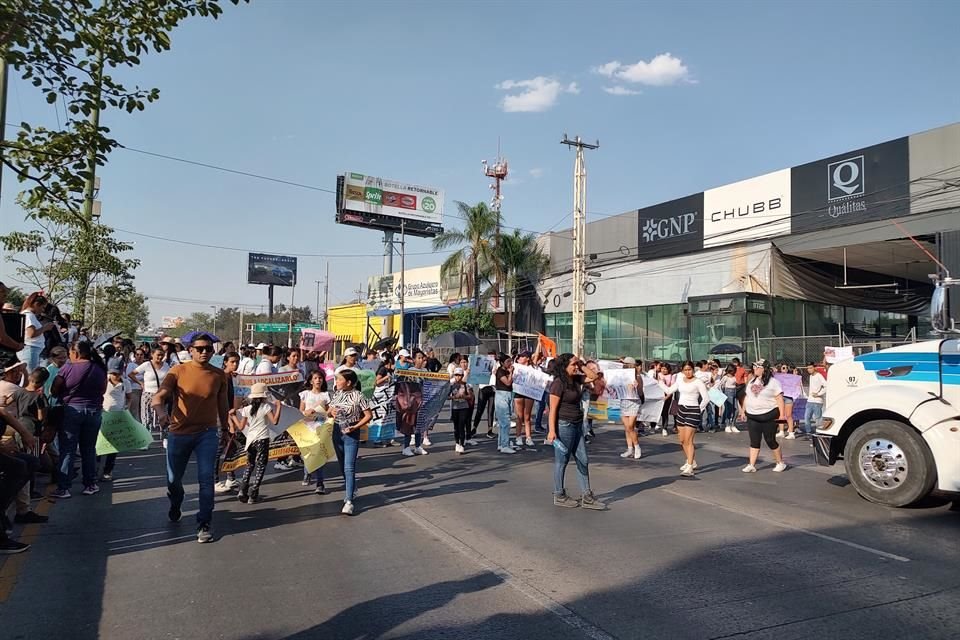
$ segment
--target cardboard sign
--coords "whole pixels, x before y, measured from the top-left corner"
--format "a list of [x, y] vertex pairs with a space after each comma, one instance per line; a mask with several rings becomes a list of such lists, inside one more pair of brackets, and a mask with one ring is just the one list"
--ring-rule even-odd
[[153, 437], [147, 428], [135, 420], [128, 410], [122, 411], [106, 411], [102, 413], [100, 430], [96, 444], [96, 455], [103, 455], [115, 454], [121, 452], [142, 450], [150, 445], [153, 441]]

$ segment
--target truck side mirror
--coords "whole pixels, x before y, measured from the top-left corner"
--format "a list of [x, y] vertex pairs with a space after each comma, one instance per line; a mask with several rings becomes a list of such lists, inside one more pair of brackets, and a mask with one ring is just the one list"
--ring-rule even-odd
[[933, 294], [931, 298], [930, 317], [931, 324], [935, 331], [940, 332], [948, 332], [952, 330], [953, 324], [949, 314], [948, 293], [948, 289], [939, 283], [935, 285]]

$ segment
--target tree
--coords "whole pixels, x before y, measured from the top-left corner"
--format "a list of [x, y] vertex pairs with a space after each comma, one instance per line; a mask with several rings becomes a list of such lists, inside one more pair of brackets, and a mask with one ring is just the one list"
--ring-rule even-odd
[[495, 264], [493, 256], [497, 231], [500, 221], [499, 212], [490, 209], [483, 201], [472, 207], [461, 201], [457, 201], [458, 210], [465, 221], [463, 229], [448, 229], [433, 239], [433, 249], [437, 251], [461, 246], [441, 264], [441, 279], [445, 282], [456, 275], [459, 279], [459, 292], [473, 297], [475, 311], [480, 312], [481, 278], [487, 276], [489, 271]]
[[508, 341], [508, 347], [512, 346], [513, 314], [516, 300], [521, 292], [534, 289], [534, 283], [549, 271], [549, 258], [538, 245], [535, 234], [523, 234], [515, 228], [514, 233], [501, 235], [495, 251], [498, 272], [504, 275], [503, 285], [506, 302]]
[[126, 337], [134, 337], [149, 326], [149, 312], [145, 296], [137, 292], [131, 279], [125, 278], [108, 285], [95, 285], [91, 299], [90, 308], [85, 316], [90, 322], [91, 333], [95, 335], [111, 329], [122, 331]]
[[[65, 225], [76, 234], [70, 248], [79, 248], [77, 259], [71, 262], [79, 268], [74, 307], [77, 316], [85, 311], [87, 290], [81, 283], [110, 270], [94, 259], [105, 254], [92, 246], [102, 241], [103, 229], [97, 229], [92, 216], [95, 170], [120, 143], [109, 136], [110, 129], [100, 124], [101, 112], [111, 108], [132, 112], [159, 98], [159, 89], [128, 88], [111, 76], [111, 69], [136, 68], [146, 53], [170, 50], [172, 30], [190, 16], [218, 17], [222, 12], [220, 0], [33, 0], [22, 2], [4, 0], [0, 2], [0, 57], [42, 92], [50, 105], [62, 99], [67, 115], [66, 122], [56, 130], [23, 122], [15, 142], [0, 143], [0, 162], [16, 174], [20, 182], [30, 185], [20, 196], [28, 218], [38, 221], [55, 212], [54, 225]], [[13, 239], [29, 249], [38, 239], [21, 237]]]
[[16, 265], [16, 280], [35, 290], [42, 290], [54, 304], [75, 300], [92, 285], [98, 274], [116, 280], [126, 282], [132, 278], [132, 271], [140, 264], [139, 260], [123, 255], [133, 250], [133, 245], [113, 238], [113, 228], [94, 222], [88, 225], [76, 225], [71, 213], [62, 206], [42, 204], [27, 213], [27, 219], [33, 221], [37, 228], [24, 232], [12, 232], [0, 237], [0, 243], [8, 253], [7, 260]]
[[474, 308], [458, 308], [451, 310], [448, 318], [432, 320], [428, 326], [428, 336], [433, 337], [451, 331], [463, 331], [479, 335], [492, 333], [494, 329], [493, 316], [489, 312], [479, 311]]

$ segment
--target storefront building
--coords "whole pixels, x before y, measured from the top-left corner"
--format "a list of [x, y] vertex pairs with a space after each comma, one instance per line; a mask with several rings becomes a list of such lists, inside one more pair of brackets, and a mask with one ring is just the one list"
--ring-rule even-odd
[[[932, 257], [944, 256], [943, 246], [954, 246], [960, 225], [960, 123], [771, 173], [587, 224], [586, 355], [674, 360], [703, 358], [720, 345], [738, 345], [744, 358], [759, 356], [796, 363], [820, 359], [824, 345], [840, 340], [882, 346], [929, 333], [926, 313], [931, 287], [928, 275], [938, 271]], [[545, 313], [544, 332], [558, 341], [561, 350], [570, 348], [572, 335], [570, 307], [572, 247], [569, 230], [545, 237], [552, 270], [537, 292]]]

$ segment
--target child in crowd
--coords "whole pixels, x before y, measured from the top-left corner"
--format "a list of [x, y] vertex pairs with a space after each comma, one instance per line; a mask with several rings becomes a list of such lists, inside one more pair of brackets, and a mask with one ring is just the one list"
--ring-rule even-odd
[[[104, 394], [103, 407], [104, 412], [118, 412], [126, 410], [128, 403], [128, 389], [123, 380], [123, 362], [115, 360], [108, 365], [108, 373], [106, 390]], [[103, 474], [99, 477], [103, 481], [111, 481], [117, 453], [104, 455]], [[96, 459], [99, 465], [101, 456]]]
[[[318, 370], [311, 373], [309, 380], [309, 388], [300, 393], [300, 410], [308, 421], [319, 423], [326, 419], [330, 398], [328, 391], [327, 382], [323, 371]], [[322, 467], [312, 473], [304, 472], [303, 486], [310, 486], [315, 476], [317, 485], [315, 493], [321, 495], [325, 494], [323, 472]]]
[[259, 492], [267, 464], [271, 437], [269, 424], [277, 425], [282, 411], [282, 406], [279, 402], [272, 404], [268, 399], [267, 385], [257, 382], [251, 388], [249, 399], [250, 403], [238, 413], [234, 410], [230, 410], [231, 421], [235, 429], [244, 433], [246, 437], [246, 448], [248, 456], [248, 466], [240, 483], [238, 501], [252, 504], [260, 500]]

